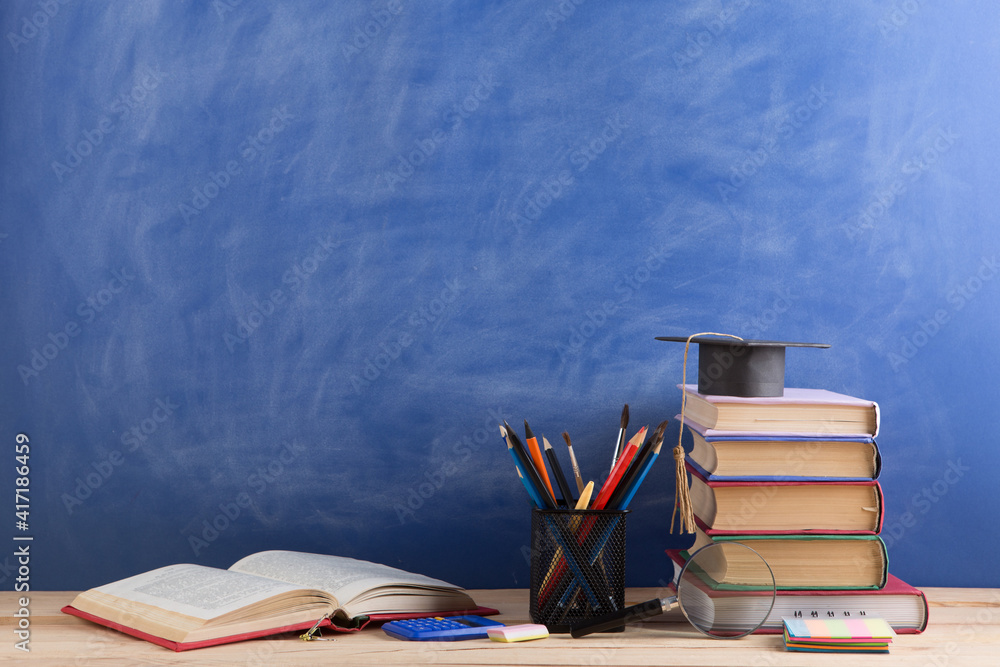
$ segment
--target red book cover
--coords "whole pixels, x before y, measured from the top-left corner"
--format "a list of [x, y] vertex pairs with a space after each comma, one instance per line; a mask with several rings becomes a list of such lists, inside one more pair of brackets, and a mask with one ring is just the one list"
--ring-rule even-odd
[[[791, 608], [791, 613], [784, 611], [777, 618], [779, 626], [762, 628], [763, 633], [781, 634], [780, 616], [795, 616], [795, 611], [801, 612], [803, 616], [822, 615], [827, 617], [832, 610], [842, 618], [845, 612], [857, 607], [857, 614], [880, 616], [886, 619], [898, 634], [919, 634], [926, 629], [929, 616], [927, 600], [923, 592], [890, 573], [885, 586], [879, 590], [800, 590], [778, 591], [775, 609]], [[838, 604], [844, 609], [837, 609]], [[771, 616], [776, 615], [773, 609]]]
[[[830, 589], [808, 590], [777, 590], [774, 605], [766, 620], [754, 634], [781, 634], [783, 617], [824, 618], [840, 618], [864, 616], [876, 616], [884, 618], [898, 634], [918, 634], [926, 629], [928, 621], [928, 605], [924, 593], [893, 575], [888, 573], [886, 585], [880, 589]], [[739, 606], [739, 592], [729, 591], [713, 591], [712, 598], [726, 598], [727, 604]], [[667, 550], [667, 554], [675, 564], [675, 578], [686, 561], [682, 551]]]
[[[62, 612], [85, 619], [177, 652], [258, 638], [283, 633], [309, 630], [315, 622], [310, 622], [201, 641], [189, 642], [178, 642], [166, 639], [78, 610], [69, 605], [62, 608]], [[356, 627], [346, 628], [335, 625], [327, 619], [320, 624], [320, 628], [340, 632], [355, 632], [364, 628], [371, 622], [385, 622], [404, 619], [466, 615], [486, 616], [499, 614], [498, 610], [481, 606], [473, 609], [414, 614], [378, 614], [369, 616]]]
[[808, 481], [734, 480], [709, 480], [689, 462], [685, 461], [686, 468], [692, 476], [711, 490], [744, 487], [755, 487], [759, 489], [761, 502], [767, 501], [773, 494], [768, 490], [781, 488], [826, 486], [831, 487], [870, 487], [875, 494], [874, 521], [869, 529], [844, 529], [826, 528], [804, 529], [764, 529], [747, 527], [755, 518], [755, 504], [756, 494], [749, 499], [744, 509], [748, 518], [739, 528], [727, 529], [716, 527], [714, 518], [707, 513], [705, 507], [699, 507], [706, 501], [699, 501], [694, 479], [692, 481], [693, 498], [697, 515], [706, 514], [706, 520], [696, 519], [707, 535], [747, 535], [764, 534], [785, 535], [804, 534], [877, 534], [881, 531], [884, 519], [884, 499], [882, 489], [877, 480]]

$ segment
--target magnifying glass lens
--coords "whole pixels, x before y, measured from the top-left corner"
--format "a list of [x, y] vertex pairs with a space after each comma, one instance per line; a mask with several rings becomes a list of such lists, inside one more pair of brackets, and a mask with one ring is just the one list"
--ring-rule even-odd
[[775, 602], [776, 590], [774, 576], [766, 561], [752, 548], [737, 542], [716, 542], [697, 551], [688, 559], [677, 580], [677, 599], [684, 614], [693, 626], [706, 635], [718, 638], [739, 638], [752, 633], [765, 623]]
[[749, 635], [763, 625], [768, 618], [775, 602], [776, 588], [772, 571], [764, 559], [753, 549], [737, 542], [715, 542], [693, 553], [680, 571], [676, 584], [677, 596], [655, 599], [573, 625], [571, 633], [572, 637], [582, 637], [595, 632], [602, 632], [658, 615], [679, 604], [688, 621], [703, 634], [720, 639], [733, 639]]

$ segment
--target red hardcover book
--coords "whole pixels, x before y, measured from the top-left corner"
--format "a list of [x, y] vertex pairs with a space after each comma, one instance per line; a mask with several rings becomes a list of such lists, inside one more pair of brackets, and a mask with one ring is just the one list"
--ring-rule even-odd
[[[824, 618], [844, 618], [870, 616], [883, 617], [899, 634], [916, 634], [925, 631], [928, 621], [928, 606], [924, 593], [889, 573], [885, 586], [879, 589], [834, 589], [778, 590], [771, 610], [762, 626], [757, 630], [757, 634], [780, 634], [782, 630], [782, 617]], [[755, 606], [761, 604], [760, 596], [745, 596], [736, 591], [709, 590], [705, 591], [712, 596], [717, 614], [730, 618], [743, 616], [752, 624], [760, 618], [760, 609]], [[685, 561], [684, 552], [667, 550], [667, 554], [674, 562], [675, 579]]]
[[[165, 639], [79, 610], [68, 604], [61, 611], [150, 642], [177, 652], [258, 638], [290, 632], [301, 632], [309, 630], [316, 621], [309, 621], [297, 624], [199, 641], [181, 642]], [[405, 619], [469, 615], [484, 616], [500, 614], [498, 610], [493, 608], [479, 606], [472, 609], [430, 612], [415, 614], [375, 614], [361, 619], [355, 627], [342, 627], [334, 624], [328, 619], [323, 621], [319, 627], [323, 630], [330, 630], [340, 632], [355, 632], [364, 628], [371, 622], [385, 622]]]
[[479, 606], [463, 589], [440, 580], [375, 563], [348, 558], [286, 551], [267, 551], [248, 556], [226, 570], [190, 564], [171, 565], [82, 592], [62, 611], [177, 651], [203, 647], [312, 628], [318, 619], [330, 616], [319, 626], [341, 631], [355, 631], [374, 621], [462, 614], [489, 615], [499, 611]]
[[834, 534], [876, 534], [881, 530], [883, 519], [883, 499], [881, 487], [876, 480], [813, 481], [707, 480], [689, 461], [685, 463], [691, 475], [691, 497], [695, 513], [708, 535], [793, 534], [811, 533]]

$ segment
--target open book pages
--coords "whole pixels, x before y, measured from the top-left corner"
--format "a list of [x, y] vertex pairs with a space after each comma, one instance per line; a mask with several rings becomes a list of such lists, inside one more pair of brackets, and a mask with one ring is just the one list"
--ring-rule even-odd
[[263, 577], [288, 583], [327, 591], [337, 600], [341, 609], [348, 618], [369, 614], [461, 609], [476, 607], [471, 598], [458, 587], [441, 580], [372, 562], [336, 556], [284, 551], [266, 551], [247, 556], [231, 566], [230, 571]]
[[433, 578], [374, 563], [342, 557], [282, 551], [268, 551], [247, 556], [227, 570], [190, 564], [171, 565], [79, 593], [70, 608], [128, 629], [173, 642], [190, 643], [307, 624], [334, 613], [341, 620], [376, 614], [431, 614], [476, 609], [476, 604], [461, 588]]
[[160, 568], [83, 592], [72, 602], [75, 608], [127, 627], [132, 627], [172, 641], [190, 641], [217, 635], [219, 627], [232, 626], [232, 632], [248, 631], [270, 627], [277, 616], [289, 624], [318, 618], [336, 608], [336, 600], [327, 593], [253, 575], [189, 564], [179, 564]]

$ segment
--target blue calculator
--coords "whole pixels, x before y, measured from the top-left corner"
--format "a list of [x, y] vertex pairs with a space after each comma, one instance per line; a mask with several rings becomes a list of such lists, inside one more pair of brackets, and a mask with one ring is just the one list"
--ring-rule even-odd
[[488, 638], [487, 630], [489, 627], [504, 626], [500, 622], [477, 616], [455, 616], [447, 618], [427, 618], [392, 621], [382, 625], [382, 629], [390, 636], [401, 640], [424, 641], [450, 641]]

